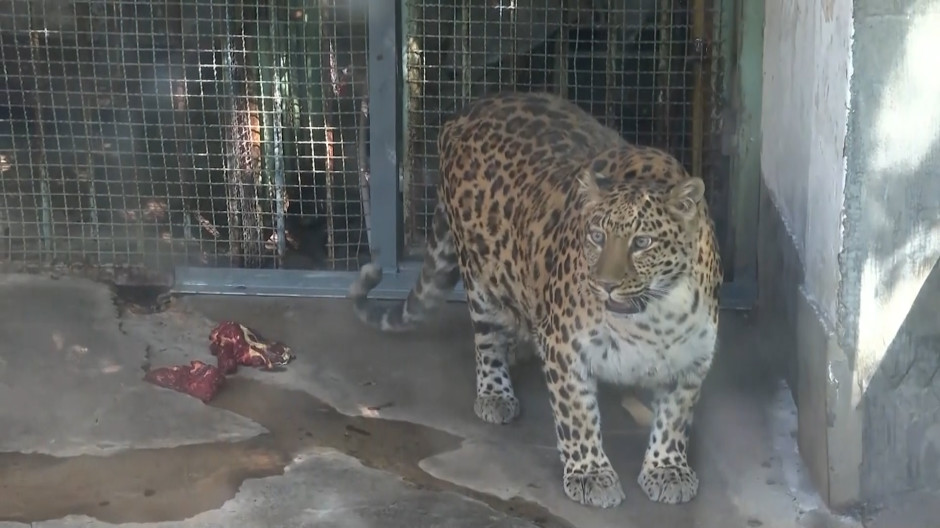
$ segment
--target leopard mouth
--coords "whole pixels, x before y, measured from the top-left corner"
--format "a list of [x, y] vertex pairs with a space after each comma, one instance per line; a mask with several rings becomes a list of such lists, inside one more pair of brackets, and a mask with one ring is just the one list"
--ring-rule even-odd
[[647, 303], [645, 298], [641, 295], [637, 295], [626, 299], [625, 301], [617, 301], [612, 298], [608, 298], [605, 303], [605, 308], [610, 312], [620, 315], [631, 315], [640, 313], [646, 309]]

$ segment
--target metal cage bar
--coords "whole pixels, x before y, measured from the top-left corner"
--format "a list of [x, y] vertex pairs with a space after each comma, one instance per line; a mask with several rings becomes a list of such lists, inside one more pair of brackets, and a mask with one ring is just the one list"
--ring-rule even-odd
[[398, 244], [401, 213], [399, 202], [399, 163], [398, 159], [399, 115], [398, 107], [399, 95], [399, 41], [395, 1], [377, 2], [368, 2], [368, 23], [370, 39], [369, 52], [369, 100], [378, 104], [370, 104], [370, 150], [369, 155], [371, 171], [370, 196], [376, 199], [371, 205], [373, 235], [375, 242], [370, 245], [377, 261], [387, 272], [394, 273], [398, 271], [399, 257]]

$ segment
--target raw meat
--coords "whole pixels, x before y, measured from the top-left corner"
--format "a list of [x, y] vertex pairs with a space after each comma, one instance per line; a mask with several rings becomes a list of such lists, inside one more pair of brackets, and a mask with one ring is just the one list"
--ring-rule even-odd
[[216, 326], [210, 334], [210, 352], [217, 357], [217, 367], [200, 361], [193, 361], [188, 365], [182, 365], [158, 368], [150, 370], [144, 376], [145, 380], [158, 386], [175, 390], [200, 399], [205, 403], [211, 401], [224, 384], [225, 376], [236, 372], [239, 365], [262, 368], [267, 371], [286, 364], [294, 358], [289, 347], [282, 343], [266, 341], [248, 328], [235, 322], [225, 321]]
[[224, 383], [225, 378], [220, 369], [215, 366], [195, 360], [189, 365], [182, 365], [158, 368], [150, 370], [146, 373], [144, 379], [149, 382], [161, 387], [167, 388], [196, 397], [206, 403], [212, 400]]
[[250, 329], [238, 323], [231, 321], [224, 321], [215, 327], [210, 334], [210, 350], [213, 356], [217, 356], [217, 364], [220, 371], [226, 375], [234, 373], [240, 365], [270, 370], [288, 363], [293, 359], [290, 348], [283, 343], [266, 341]]

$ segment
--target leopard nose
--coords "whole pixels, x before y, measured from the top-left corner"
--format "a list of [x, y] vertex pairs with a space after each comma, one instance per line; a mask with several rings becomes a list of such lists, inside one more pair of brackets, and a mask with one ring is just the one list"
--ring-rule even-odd
[[608, 293], [611, 293], [614, 288], [618, 285], [619, 281], [614, 281], [603, 279], [598, 279], [597, 283], [602, 289]]

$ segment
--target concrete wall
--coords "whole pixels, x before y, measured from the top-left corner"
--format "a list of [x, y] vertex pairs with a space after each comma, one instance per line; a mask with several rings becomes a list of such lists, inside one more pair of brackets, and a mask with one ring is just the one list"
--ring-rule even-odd
[[940, 277], [926, 281], [940, 254], [940, 78], [935, 62], [940, 45], [940, 0], [765, 0], [762, 130], [762, 196], [758, 255], [761, 320], [768, 330], [768, 352], [785, 370], [800, 410], [800, 449], [822, 494], [835, 506], [845, 505], [915, 488], [940, 488], [940, 317]]
[[[856, 490], [853, 486], [846, 492], [844, 471], [834, 475], [830, 468], [830, 445], [827, 371], [830, 363], [828, 348], [835, 340], [840, 278], [838, 258], [842, 247], [841, 225], [846, 169], [844, 151], [849, 115], [853, 0], [765, 0], [761, 169], [762, 189], [759, 254], [760, 311], [769, 336], [768, 345], [775, 348], [765, 352], [782, 363], [800, 410], [800, 449], [822, 494], [833, 502]], [[861, 449], [857, 444], [843, 454], [858, 454]], [[857, 475], [851, 474], [846, 480], [857, 483]]]
[[850, 52], [852, 27], [852, 0], [767, 0], [765, 10], [763, 103], [762, 116], [763, 144], [761, 154], [764, 181], [773, 201], [788, 225], [795, 245], [806, 270], [805, 285], [808, 294], [820, 307], [828, 321], [836, 321], [838, 288], [838, 255], [841, 248], [841, 218], [845, 171], [844, 148], [848, 119]]
[[854, 382], [864, 413], [863, 457], [861, 489], [864, 497], [878, 497], [909, 489], [940, 489], [940, 337], [940, 272], [934, 271], [940, 254], [940, 72], [937, 67], [940, 47], [940, 0], [856, 0], [855, 23], [854, 73], [847, 153], [849, 177], [845, 192], [844, 250], [841, 260], [842, 285], [840, 314], [841, 348], [854, 352]]

